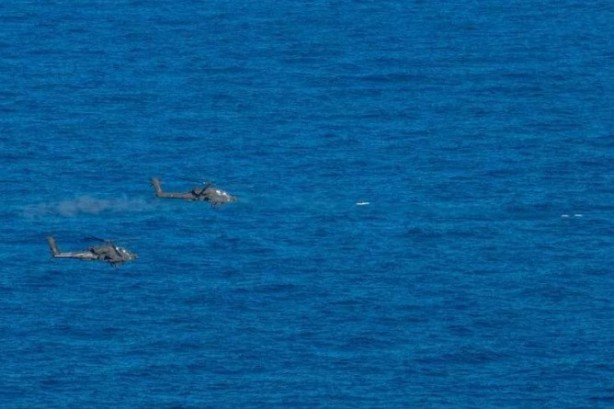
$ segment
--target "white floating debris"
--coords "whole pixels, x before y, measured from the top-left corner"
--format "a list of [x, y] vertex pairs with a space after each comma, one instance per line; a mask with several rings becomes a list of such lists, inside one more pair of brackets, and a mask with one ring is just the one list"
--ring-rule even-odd
[[358, 206], [365, 206], [370, 204], [370, 202], [362, 201], [364, 202], [356, 202], [355, 204]]
[[560, 218], [568, 218], [572, 217], [576, 218], [580, 218], [584, 217], [584, 215], [580, 213], [574, 213], [573, 215], [567, 214], [561, 214]]

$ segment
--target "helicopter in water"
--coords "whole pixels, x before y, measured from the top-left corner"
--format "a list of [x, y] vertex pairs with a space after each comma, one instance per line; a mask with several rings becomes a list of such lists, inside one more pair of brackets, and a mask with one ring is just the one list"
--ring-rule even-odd
[[161, 187], [161, 184], [158, 178], [152, 178], [151, 182], [154, 187], [156, 195], [159, 198], [181, 199], [191, 201], [208, 201], [212, 206], [216, 207], [228, 203], [237, 201], [236, 197], [216, 187], [211, 182], [206, 182], [203, 187], [197, 187], [187, 192], [164, 192]]
[[92, 247], [86, 250], [80, 251], [61, 252], [58, 247], [55, 238], [52, 236], [48, 236], [47, 239], [53, 258], [72, 258], [87, 261], [98, 261], [107, 262], [114, 266], [118, 265], [125, 262], [135, 260], [137, 255], [123, 247], [115, 245], [112, 241], [92, 237], [88, 238], [104, 242], [102, 245]]

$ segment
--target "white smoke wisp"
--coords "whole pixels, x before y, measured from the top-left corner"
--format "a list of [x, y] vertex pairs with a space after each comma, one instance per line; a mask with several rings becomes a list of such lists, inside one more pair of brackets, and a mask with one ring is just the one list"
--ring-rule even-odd
[[86, 214], [93, 215], [105, 212], [140, 212], [153, 209], [156, 206], [142, 198], [127, 198], [125, 197], [117, 199], [101, 199], [90, 196], [81, 196], [73, 199], [57, 202], [32, 205], [25, 207], [23, 212], [24, 216], [30, 218], [54, 215], [66, 217], [73, 217], [82, 214]]

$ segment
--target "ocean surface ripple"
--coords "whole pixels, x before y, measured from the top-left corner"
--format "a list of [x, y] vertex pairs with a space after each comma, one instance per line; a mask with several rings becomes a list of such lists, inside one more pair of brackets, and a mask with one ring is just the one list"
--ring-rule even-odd
[[[614, 133], [614, 9], [610, 1], [561, 0], [555, 5], [540, 1], [355, 1], [272, 2], [95, 0], [76, 2], [9, 1], [0, 3], [0, 217], [0, 408], [605, 408], [614, 406]], [[86, 235], [123, 240], [140, 258], [116, 269], [103, 264], [51, 259], [45, 237], [51, 233], [63, 250], [87, 249]], [[168, 190], [182, 191], [209, 180], [239, 197], [239, 201], [218, 209], [203, 203], [156, 200], [148, 179], [157, 175]]]

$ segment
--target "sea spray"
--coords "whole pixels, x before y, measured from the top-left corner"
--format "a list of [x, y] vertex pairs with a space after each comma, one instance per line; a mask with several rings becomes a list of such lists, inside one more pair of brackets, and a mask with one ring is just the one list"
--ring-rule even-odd
[[99, 214], [105, 212], [114, 213], [121, 212], [138, 212], [150, 210], [155, 207], [155, 203], [150, 202], [142, 198], [130, 198], [124, 197], [116, 199], [103, 199], [85, 195], [63, 201], [25, 206], [22, 212], [24, 216], [30, 218], [54, 215], [66, 217], [73, 217], [82, 214]]

